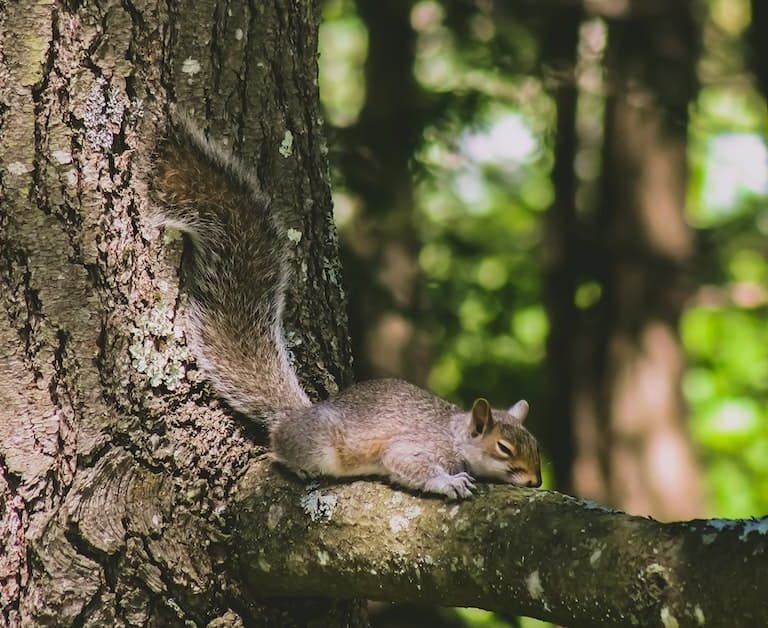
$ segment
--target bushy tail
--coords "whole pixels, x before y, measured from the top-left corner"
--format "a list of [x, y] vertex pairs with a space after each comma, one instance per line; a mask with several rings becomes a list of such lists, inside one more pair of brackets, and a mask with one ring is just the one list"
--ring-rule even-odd
[[218, 392], [237, 411], [268, 417], [279, 411], [311, 405], [287, 357], [282, 322], [287, 267], [285, 251], [287, 238], [271, 216], [268, 199], [260, 192], [254, 179], [238, 160], [219, 146], [207, 140], [199, 129], [183, 114], [176, 113], [170, 137], [159, 145], [150, 176], [152, 193], [159, 206], [159, 222], [183, 231], [192, 250], [185, 262], [183, 281], [191, 296], [189, 340], [201, 367]]

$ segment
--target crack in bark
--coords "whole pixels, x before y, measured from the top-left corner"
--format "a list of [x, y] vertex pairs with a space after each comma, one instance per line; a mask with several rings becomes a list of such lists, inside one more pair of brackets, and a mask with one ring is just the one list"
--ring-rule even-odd
[[0, 598], [3, 602], [2, 611], [3, 625], [13, 626], [17, 621], [20, 608], [20, 599], [29, 576], [26, 555], [26, 546], [25, 531], [26, 511], [24, 501], [17, 492], [22, 479], [9, 471], [1, 454], [0, 456], [0, 545], [4, 550], [0, 555]]

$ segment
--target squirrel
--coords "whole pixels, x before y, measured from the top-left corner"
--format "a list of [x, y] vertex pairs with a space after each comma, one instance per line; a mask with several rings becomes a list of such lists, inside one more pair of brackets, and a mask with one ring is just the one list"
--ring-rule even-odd
[[209, 140], [187, 115], [174, 110], [169, 132], [154, 151], [150, 180], [156, 223], [181, 230], [190, 251], [184, 258], [183, 281], [189, 294], [188, 342], [202, 371], [220, 396], [237, 412], [265, 418], [274, 459], [301, 477], [386, 476], [393, 484], [454, 499], [469, 498], [475, 488], [475, 478], [528, 487], [541, 486], [540, 457], [537, 439], [522, 425], [530, 407], [521, 399], [508, 410], [493, 410], [485, 399], [477, 399], [469, 412], [403, 380], [385, 379], [357, 383], [328, 400], [312, 403], [302, 388], [287, 355], [282, 323], [288, 267], [285, 251], [288, 238], [251, 172], [222, 145]]

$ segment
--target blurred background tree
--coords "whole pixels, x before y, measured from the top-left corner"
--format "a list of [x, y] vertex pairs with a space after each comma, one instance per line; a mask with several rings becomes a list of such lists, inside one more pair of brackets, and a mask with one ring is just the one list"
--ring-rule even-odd
[[[329, 129], [337, 218], [343, 250], [358, 377], [401, 376], [464, 405], [481, 395], [503, 405], [525, 396], [533, 402], [531, 425], [544, 445], [548, 486], [659, 519], [763, 515], [768, 511], [768, 157], [766, 147], [768, 79], [768, 8], [762, 0], [569, 0], [386, 0], [326, 0], [321, 31], [320, 86]], [[410, 608], [381, 611], [377, 625], [514, 626], [514, 621], [475, 612]]]

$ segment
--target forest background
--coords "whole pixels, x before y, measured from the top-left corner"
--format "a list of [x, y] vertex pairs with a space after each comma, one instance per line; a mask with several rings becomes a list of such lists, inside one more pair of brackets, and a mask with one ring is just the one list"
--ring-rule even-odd
[[[320, 88], [330, 140], [335, 212], [341, 240], [357, 378], [402, 376], [463, 405], [482, 395], [501, 405], [526, 396], [532, 403], [531, 428], [544, 444], [546, 486], [663, 520], [759, 516], [768, 511], [768, 179], [765, 97], [768, 93], [768, 9], [757, 0], [613, 2], [369, 1], [331, 0], [325, 3], [320, 36]], [[506, 619], [477, 611], [440, 612], [445, 625], [507, 626]], [[395, 621], [393, 609], [381, 613], [378, 622]], [[431, 611], [410, 609], [410, 622]]]

